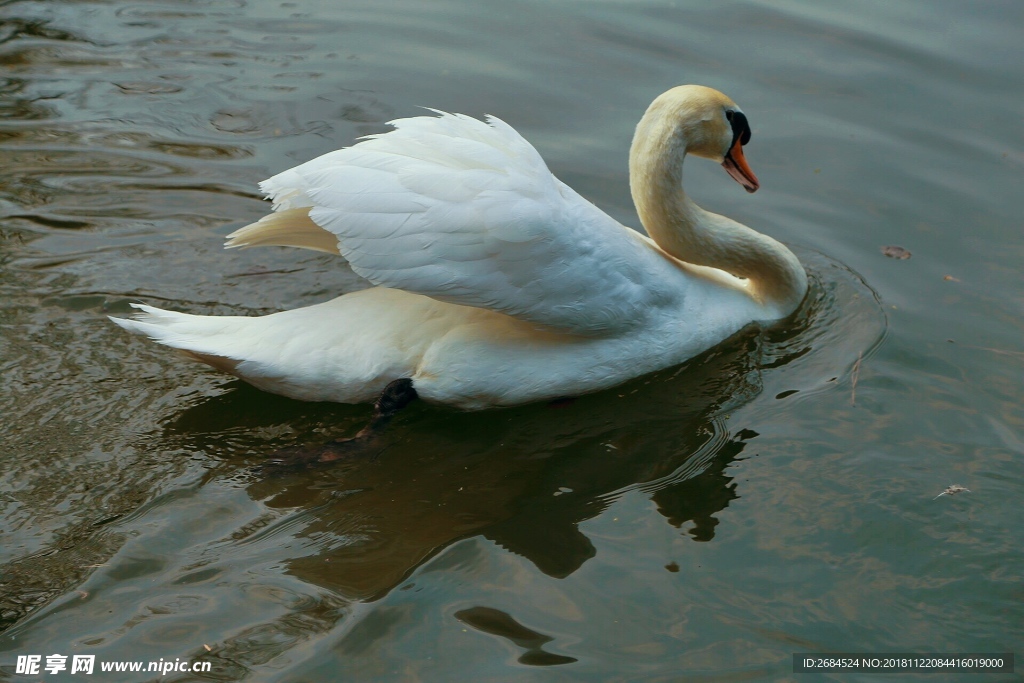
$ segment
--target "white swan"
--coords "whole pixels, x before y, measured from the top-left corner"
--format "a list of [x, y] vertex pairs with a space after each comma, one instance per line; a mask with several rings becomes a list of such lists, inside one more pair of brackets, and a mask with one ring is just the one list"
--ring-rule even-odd
[[630, 186], [640, 219], [653, 241], [613, 220], [552, 175], [535, 149], [511, 127], [493, 116], [485, 122], [447, 113], [392, 121], [395, 129], [285, 171], [260, 184], [273, 203], [274, 213], [228, 236], [227, 247], [292, 246], [342, 254], [356, 273], [376, 286], [320, 304], [260, 317], [196, 316], [133, 304], [142, 314], [114, 322], [269, 391], [298, 399], [355, 403], [372, 401], [394, 380], [407, 377], [421, 399], [468, 409], [512, 405], [596, 391], [685, 360], [717, 344], [751, 322], [779, 320], [794, 311], [806, 294], [806, 274], [796, 257], [781, 244], [730, 219], [702, 210], [686, 196], [681, 185], [683, 156], [690, 154], [718, 161], [751, 193], [759, 186], [741, 151], [751, 135], [747, 120], [732, 100], [714, 89], [691, 85], [673, 88], [654, 100], [638, 125], [630, 152]]

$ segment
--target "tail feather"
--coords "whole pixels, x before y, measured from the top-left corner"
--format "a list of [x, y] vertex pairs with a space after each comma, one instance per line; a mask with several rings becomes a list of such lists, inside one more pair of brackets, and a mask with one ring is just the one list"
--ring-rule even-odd
[[256, 246], [285, 246], [303, 248], [340, 255], [337, 237], [319, 226], [309, 217], [310, 207], [298, 207], [280, 210], [266, 216], [255, 223], [248, 225], [229, 234], [226, 239], [225, 248], [244, 248]]
[[179, 350], [188, 358], [205, 363], [225, 372], [232, 372], [244, 358], [235, 351], [228, 351], [223, 339], [217, 337], [238, 330], [238, 321], [247, 319], [234, 316], [200, 316], [165, 310], [142, 304], [131, 303], [132, 308], [142, 311], [130, 319], [108, 317], [113, 322], [132, 333], [145, 336], [159, 343]]

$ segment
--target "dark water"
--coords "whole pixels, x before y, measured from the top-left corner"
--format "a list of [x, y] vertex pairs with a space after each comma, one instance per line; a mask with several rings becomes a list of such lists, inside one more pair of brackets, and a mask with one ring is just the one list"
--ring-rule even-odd
[[[1024, 239], [1019, 202], [1023, 166], [1021, 6], [1018, 2], [691, 3], [687, 2], [84, 2], [49, 0], [0, 3], [0, 680], [60, 679], [14, 673], [17, 655], [94, 654], [98, 661], [206, 661], [208, 674], [93, 674], [97, 680], [555, 680], [560, 681], [821, 680], [791, 673], [792, 652], [1009, 652], [1023, 642], [1022, 461], [1024, 454]], [[196, 313], [261, 313], [315, 303], [360, 285], [330, 256], [280, 249], [222, 252], [222, 235], [266, 213], [256, 181], [428, 106], [475, 115], [498, 114], [534, 142], [557, 175], [625, 223], [636, 225], [626, 180], [626, 153], [636, 119], [658, 92], [688, 81], [718, 87], [743, 106], [755, 129], [747, 154], [763, 189], [749, 197], [712, 164], [688, 163], [686, 186], [698, 201], [793, 245], [813, 276], [812, 298], [791, 325], [765, 333], [750, 332], [687, 364], [560, 408], [542, 406], [469, 414], [416, 405], [395, 420], [380, 458], [269, 478], [255, 467], [278, 447], [354, 433], [369, 414], [366, 407], [303, 404], [266, 395], [126, 334], [106, 321], [138, 300]], [[831, 680], [901, 680], [907, 676], [834, 675]], [[888, 244], [910, 250], [908, 261], [881, 255]], [[934, 498], [952, 483], [971, 492]]]

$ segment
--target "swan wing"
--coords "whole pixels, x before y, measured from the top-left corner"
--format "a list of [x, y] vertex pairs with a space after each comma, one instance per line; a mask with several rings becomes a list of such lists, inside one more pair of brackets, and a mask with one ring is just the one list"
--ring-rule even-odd
[[339, 250], [356, 273], [375, 284], [421, 294], [450, 303], [492, 309], [559, 331], [587, 335], [611, 333], [638, 324], [659, 295], [649, 272], [655, 253], [636, 235], [570, 189], [551, 173], [536, 150], [508, 124], [492, 116], [485, 122], [467, 116], [435, 112], [439, 115], [391, 121], [396, 130], [368, 137], [352, 147], [332, 152], [279, 174], [260, 185], [275, 204], [275, 211], [307, 210], [311, 221], [336, 237]]

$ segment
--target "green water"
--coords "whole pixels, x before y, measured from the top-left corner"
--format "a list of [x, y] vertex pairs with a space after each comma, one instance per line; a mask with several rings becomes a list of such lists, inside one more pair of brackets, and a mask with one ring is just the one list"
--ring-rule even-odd
[[[0, 680], [90, 680], [87, 675], [16, 674], [18, 655], [95, 655], [95, 680], [412, 681], [905, 680], [912, 675], [792, 674], [794, 652], [1013, 652], [1024, 636], [1021, 482], [1024, 466], [1024, 242], [1018, 196], [1024, 167], [1022, 5], [1016, 2], [561, 2], [45, 1], [0, 4]], [[687, 189], [697, 201], [792, 245], [812, 275], [812, 297], [791, 323], [765, 333], [750, 332], [689, 363], [561, 407], [537, 406], [469, 414], [414, 404], [390, 425], [380, 458], [270, 477], [257, 466], [280, 447], [354, 434], [370, 415], [368, 407], [306, 404], [269, 396], [125, 333], [106, 321], [138, 300], [195, 313], [254, 314], [311, 304], [363, 286], [335, 257], [290, 249], [222, 252], [222, 236], [266, 213], [256, 182], [427, 107], [506, 119], [536, 145], [554, 173], [619, 220], [637, 226], [628, 191], [626, 155], [634, 124], [653, 97], [679, 82], [712, 85], [734, 97], [754, 126], [746, 154], [763, 187], [750, 197], [713, 163], [688, 162]], [[162, 660], [211, 663], [208, 673], [105, 674], [98, 662]], [[914, 674], [913, 680], [1014, 680], [1014, 675]], [[881, 254], [891, 244], [912, 252], [906, 261]], [[934, 498], [952, 483], [971, 492]]]

